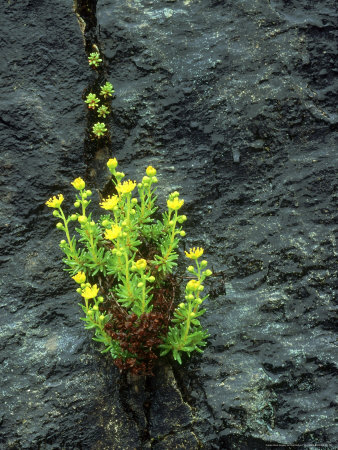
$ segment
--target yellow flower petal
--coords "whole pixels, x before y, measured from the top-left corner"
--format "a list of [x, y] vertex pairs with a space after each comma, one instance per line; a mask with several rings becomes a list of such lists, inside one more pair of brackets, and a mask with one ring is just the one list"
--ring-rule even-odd
[[72, 277], [76, 283], [80, 284], [85, 283], [86, 279], [86, 277], [85, 273], [80, 271], [76, 275]]
[[117, 225], [114, 225], [110, 228], [112, 229], [106, 229], [105, 232], [105, 239], [110, 240], [116, 239], [121, 233], [122, 229], [121, 227]]
[[168, 207], [173, 210], [177, 210], [181, 208], [183, 206], [184, 202], [184, 201], [182, 198], [181, 200], [177, 197], [173, 198], [175, 199], [168, 199], [167, 202]]
[[85, 286], [87, 287], [83, 290], [81, 295], [86, 299], [91, 299], [96, 297], [99, 291], [99, 290], [96, 284], [92, 286]]
[[61, 194], [59, 194], [58, 197], [54, 196], [47, 201], [46, 204], [48, 207], [55, 208], [59, 208], [61, 205], [64, 199], [63, 195]]
[[104, 209], [108, 210], [112, 210], [117, 206], [119, 199], [120, 198], [116, 195], [112, 195], [114, 196], [109, 196], [100, 203], [100, 206]]
[[117, 185], [116, 187], [117, 191], [121, 194], [126, 194], [132, 192], [136, 186], [136, 182], [135, 181], [127, 180], [122, 183]]
[[201, 256], [203, 255], [205, 249], [197, 247], [196, 249], [195, 246], [192, 250], [191, 248], [189, 252], [185, 251], [185, 253], [186, 257], [191, 259], [196, 260]]

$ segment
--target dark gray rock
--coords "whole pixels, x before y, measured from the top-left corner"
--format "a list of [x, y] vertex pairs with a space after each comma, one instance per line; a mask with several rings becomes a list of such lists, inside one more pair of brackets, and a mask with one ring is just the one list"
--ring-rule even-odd
[[[76, 1], [79, 22], [70, 1], [7, 1], [2, 8], [0, 129], [2, 138], [0, 215], [1, 232], [1, 365], [2, 395], [0, 442], [3, 449], [73, 449], [196, 448], [265, 449], [269, 444], [335, 447], [338, 443], [335, 429], [336, 361], [335, 332], [336, 224], [336, 93], [335, 1], [243, 0], [236, 2], [210, 0], [162, 1]], [[83, 175], [93, 190], [104, 189], [107, 178], [104, 162], [113, 154], [130, 177], [137, 178], [149, 163], [158, 169], [159, 199], [163, 204], [168, 192], [178, 189], [185, 200], [187, 247], [201, 244], [217, 276], [212, 279], [204, 324], [211, 335], [209, 345], [201, 357], [194, 355], [183, 367], [160, 365], [153, 380], [120, 376], [108, 357], [100, 354], [79, 320], [80, 313], [73, 284], [64, 273], [53, 219], [43, 202], [61, 191], [71, 206], [71, 180]], [[90, 121], [81, 98], [102, 78], [113, 82], [116, 93], [110, 125], [110, 137], [99, 146], [89, 136]], [[90, 70], [85, 57], [95, 43], [105, 55], [105, 63], [97, 73]]]

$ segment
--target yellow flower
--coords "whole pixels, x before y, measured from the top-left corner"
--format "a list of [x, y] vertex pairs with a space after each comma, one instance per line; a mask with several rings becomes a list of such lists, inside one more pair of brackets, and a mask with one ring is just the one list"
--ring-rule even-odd
[[85, 187], [85, 183], [83, 179], [79, 177], [77, 178], [71, 183], [77, 191], [78, 190], [83, 190]]
[[139, 259], [135, 264], [136, 268], [139, 270], [145, 270], [145, 269], [147, 265], [147, 261], [144, 259]]
[[91, 299], [96, 297], [99, 291], [99, 290], [96, 284], [92, 286], [85, 286], [87, 287], [83, 290], [81, 295], [86, 299]]
[[152, 177], [156, 175], [157, 171], [156, 173], [156, 169], [151, 166], [148, 166], [146, 170], [146, 173], [148, 177]]
[[175, 199], [168, 199], [167, 202], [168, 207], [173, 210], [177, 210], [181, 208], [183, 206], [184, 202], [184, 201], [182, 198], [180, 201], [178, 197], [173, 198]]
[[58, 197], [54, 196], [47, 201], [46, 204], [48, 207], [55, 208], [59, 208], [61, 205], [64, 199], [63, 195], [61, 194], [59, 194]]
[[203, 255], [205, 249], [197, 247], [196, 249], [195, 247], [192, 249], [190, 248], [189, 252], [185, 251], [185, 253], [186, 257], [191, 259], [196, 260], [201, 256]]
[[105, 239], [110, 240], [116, 239], [121, 233], [122, 230], [120, 226], [116, 225], [114, 225], [110, 228], [112, 229], [106, 229], [105, 235]]
[[115, 169], [117, 167], [118, 163], [116, 158], [112, 158], [110, 159], [109, 159], [107, 163], [107, 167], [111, 170]]
[[76, 275], [72, 277], [76, 283], [80, 284], [85, 283], [86, 279], [86, 277], [85, 273], [80, 271]]
[[126, 194], [132, 192], [136, 186], [136, 182], [130, 181], [132, 180], [127, 180], [126, 182], [125, 180], [122, 184], [118, 184], [116, 187], [117, 191], [122, 194]]
[[197, 280], [191, 280], [187, 283], [186, 290], [191, 291], [197, 291], [200, 285], [200, 282]]
[[111, 196], [108, 196], [108, 198], [103, 200], [100, 204], [100, 206], [104, 209], [108, 210], [112, 210], [116, 207], [117, 203], [118, 205], [119, 197], [115, 195]]

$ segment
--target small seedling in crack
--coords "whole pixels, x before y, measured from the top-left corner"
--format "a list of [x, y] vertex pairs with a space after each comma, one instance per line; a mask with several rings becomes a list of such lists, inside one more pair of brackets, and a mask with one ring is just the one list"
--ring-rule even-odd
[[104, 98], [105, 99], [110, 96], [111, 97], [114, 92], [114, 90], [112, 84], [110, 82], [106, 82], [104, 86], [101, 87], [100, 96], [101, 94]]
[[106, 118], [106, 117], [109, 113], [109, 108], [104, 105], [103, 105], [99, 107], [97, 111], [99, 117], [101, 117]]
[[87, 95], [85, 102], [86, 103], [88, 104], [88, 108], [91, 109], [96, 110], [94, 109], [98, 107], [100, 101], [96, 94], [91, 93]]
[[100, 54], [97, 52], [92, 52], [88, 58], [89, 65], [94, 67], [98, 67], [99, 65], [102, 61], [101, 57], [100, 59]]
[[98, 138], [100, 138], [106, 134], [107, 130], [105, 123], [99, 122], [98, 122], [94, 124], [92, 128], [93, 134]]

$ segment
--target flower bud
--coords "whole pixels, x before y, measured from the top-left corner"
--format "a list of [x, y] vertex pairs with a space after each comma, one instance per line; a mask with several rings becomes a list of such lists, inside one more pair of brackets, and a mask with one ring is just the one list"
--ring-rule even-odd
[[78, 208], [79, 206], [80, 208], [80, 201], [76, 201], [74, 204], [74, 207]]
[[102, 321], [106, 318], [105, 317], [104, 315], [100, 315], [99, 318], [100, 321]]
[[54, 217], [60, 217], [59, 211], [55, 209], [54, 211], [53, 209], [53, 213], [52, 213]]
[[183, 237], [187, 234], [186, 233], [183, 229], [182, 231], [179, 232], [181, 233], [179, 233], [181, 237]]
[[181, 224], [187, 220], [187, 217], [185, 215], [181, 215], [179, 216], [178, 217], [178, 222]]
[[172, 226], [176, 223], [172, 220], [169, 221], [169, 226]]
[[76, 221], [78, 216], [76, 215], [78, 214], [72, 214], [70, 218], [72, 222], [73, 221]]
[[56, 225], [56, 228], [59, 230], [63, 230], [64, 228], [63, 224], [60, 222], [59, 221]]
[[148, 177], [153, 177], [155, 176], [157, 172], [156, 173], [156, 169], [151, 166], [148, 166], [146, 170], [146, 173]]
[[144, 284], [143, 282], [139, 282], [137, 285], [138, 288], [142, 288]]
[[209, 269], [208, 269], [203, 273], [207, 276], [211, 276], [212, 275], [212, 271]]
[[78, 294], [81, 294], [82, 292], [81, 288], [77, 288], [76, 291]]
[[150, 178], [148, 176], [144, 176], [142, 180], [142, 184], [146, 185], [149, 184]]
[[105, 219], [105, 220], [102, 221], [102, 225], [104, 228], [108, 228], [110, 224], [110, 222], [109, 221]]
[[135, 209], [131, 209], [130, 212], [131, 215], [135, 215], [136, 213]]
[[83, 179], [79, 177], [80, 178], [77, 178], [71, 183], [74, 187], [76, 190], [83, 190], [85, 187], [85, 183]]
[[155, 281], [155, 277], [154, 276], [150, 276], [148, 279], [149, 282], [152, 283]]
[[191, 264], [189, 267], [188, 265], [187, 271], [191, 273], [194, 273], [195, 270], [193, 266]]
[[190, 314], [190, 318], [191, 316], [192, 318], [196, 316], [197, 315], [193, 312], [191, 312]]
[[197, 297], [196, 302], [198, 305], [202, 304], [202, 299], [198, 298]]
[[93, 228], [95, 226], [95, 222], [93, 221], [91, 221], [90, 224]]
[[66, 245], [66, 241], [64, 239], [60, 241], [60, 246], [62, 246], [62, 247]]
[[101, 296], [100, 295], [97, 299], [101, 304], [104, 300], [105, 299]]
[[198, 291], [203, 291], [204, 290], [204, 286], [202, 285], [201, 285], [198, 287]]
[[108, 167], [110, 171], [114, 171], [118, 165], [118, 162], [116, 158], [113, 158], [109, 159], [107, 163], [107, 167]]
[[136, 261], [135, 265], [138, 271], [139, 270], [145, 270], [147, 265], [147, 261], [144, 259], [138, 259], [140, 260]]
[[208, 264], [206, 260], [202, 260], [200, 266], [202, 267], [200, 268], [205, 268], [207, 265]]
[[190, 294], [187, 296], [187, 300], [191, 301], [194, 300], [194, 295]]
[[83, 200], [83, 204], [85, 207], [88, 206], [89, 202], [87, 200]]
[[138, 203], [138, 199], [136, 198], [132, 198], [131, 203], [135, 205], [136, 204]]
[[78, 222], [83, 225], [84, 224], [88, 221], [86, 220], [88, 220], [86, 216], [79, 216], [78, 218]]
[[87, 196], [86, 192], [83, 192], [82, 195], [82, 199], [86, 199], [87, 197]]
[[93, 308], [94, 311], [98, 311], [99, 309], [98, 305], [94, 305]]
[[92, 195], [92, 191], [91, 190], [87, 190], [86, 193], [87, 196], [91, 196]]
[[183, 309], [184, 307], [185, 309], [185, 304], [184, 303], [180, 303], [179, 306], [179, 308]]
[[158, 181], [157, 177], [155, 176], [152, 177], [152, 182], [155, 183], [159, 182]]
[[139, 184], [137, 185], [140, 190], [142, 188], [142, 184], [141, 183], [137, 183]]

